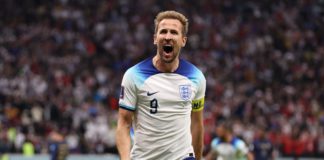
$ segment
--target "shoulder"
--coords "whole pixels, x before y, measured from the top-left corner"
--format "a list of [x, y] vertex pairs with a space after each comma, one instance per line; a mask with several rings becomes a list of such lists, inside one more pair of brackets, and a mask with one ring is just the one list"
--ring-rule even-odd
[[233, 140], [232, 144], [236, 146], [246, 145], [245, 144], [245, 143], [242, 139], [235, 137]]
[[201, 80], [205, 80], [205, 77], [202, 71], [197, 67], [191, 63], [185, 60], [181, 59], [180, 58], [179, 67], [176, 71], [176, 73], [177, 73], [183, 76], [187, 77], [192, 80], [195, 79]]
[[218, 138], [214, 138], [211, 142], [211, 146], [214, 148], [218, 146], [221, 142], [222, 141]]
[[187, 75], [185, 76], [194, 75], [203, 76], [203, 73], [202, 72], [198, 67], [191, 63], [183, 59], [180, 59], [179, 63], [179, 67], [176, 72], [180, 74]]
[[154, 68], [152, 62], [152, 57], [151, 57], [149, 58], [148, 58], [144, 60], [141, 61], [128, 69], [127, 70], [125, 74], [135, 74], [141, 72], [139, 71], [147, 70], [145, 71], [149, 70], [153, 70]]
[[130, 68], [125, 72], [124, 77], [133, 81], [138, 84], [142, 84], [147, 78], [160, 72], [153, 66], [152, 59], [152, 57], [150, 57], [136, 64]]
[[233, 144], [235, 148], [242, 150], [247, 150], [248, 148], [248, 147], [245, 142], [241, 139], [236, 137], [236, 138], [233, 139], [232, 144]]

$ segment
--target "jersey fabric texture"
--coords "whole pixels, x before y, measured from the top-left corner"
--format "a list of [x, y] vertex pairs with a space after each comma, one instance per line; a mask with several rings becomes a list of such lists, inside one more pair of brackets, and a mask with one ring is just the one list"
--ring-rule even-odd
[[135, 112], [133, 123], [134, 135], [133, 146], [131, 152], [131, 159], [142, 160], [147, 159], [158, 160], [174, 160], [183, 159], [193, 154], [193, 151], [190, 126], [191, 124], [191, 112], [199, 111], [203, 109], [206, 84], [205, 78], [200, 70], [190, 63], [184, 60], [180, 59], [179, 65], [176, 71], [172, 73], [163, 73], [157, 70], [153, 65], [151, 57], [128, 69], [123, 77], [119, 105], [121, 108]]
[[231, 142], [225, 142], [218, 138], [213, 139], [212, 143], [211, 144], [211, 148], [212, 152], [216, 152], [217, 154], [217, 160], [243, 160], [247, 159], [245, 158], [249, 150], [249, 149], [243, 140], [240, 139], [235, 137], [236, 138], [233, 138]]

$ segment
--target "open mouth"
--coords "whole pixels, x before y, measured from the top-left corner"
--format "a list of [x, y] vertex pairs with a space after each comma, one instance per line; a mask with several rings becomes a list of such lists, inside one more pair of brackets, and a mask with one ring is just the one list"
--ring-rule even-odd
[[163, 50], [167, 53], [169, 53], [173, 51], [173, 46], [168, 45], [164, 45], [166, 46], [163, 46]]

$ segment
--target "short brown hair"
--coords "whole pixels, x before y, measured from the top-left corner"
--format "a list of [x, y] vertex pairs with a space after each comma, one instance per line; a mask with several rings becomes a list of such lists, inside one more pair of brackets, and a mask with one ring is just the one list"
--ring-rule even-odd
[[155, 19], [154, 21], [155, 23], [155, 33], [157, 32], [159, 23], [164, 19], [175, 19], [180, 21], [183, 26], [182, 33], [185, 36], [187, 34], [188, 30], [188, 23], [189, 23], [187, 18], [182, 14], [178, 12], [174, 11], [165, 11], [158, 13], [158, 14]]

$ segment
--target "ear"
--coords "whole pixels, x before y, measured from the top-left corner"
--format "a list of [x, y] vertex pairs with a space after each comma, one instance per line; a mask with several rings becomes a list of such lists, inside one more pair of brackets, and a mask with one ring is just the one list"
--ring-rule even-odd
[[154, 33], [153, 37], [153, 41], [154, 45], [157, 45], [156, 33], [155, 35]]
[[183, 36], [182, 39], [182, 46], [183, 48], [186, 44], [187, 40], [187, 36]]

